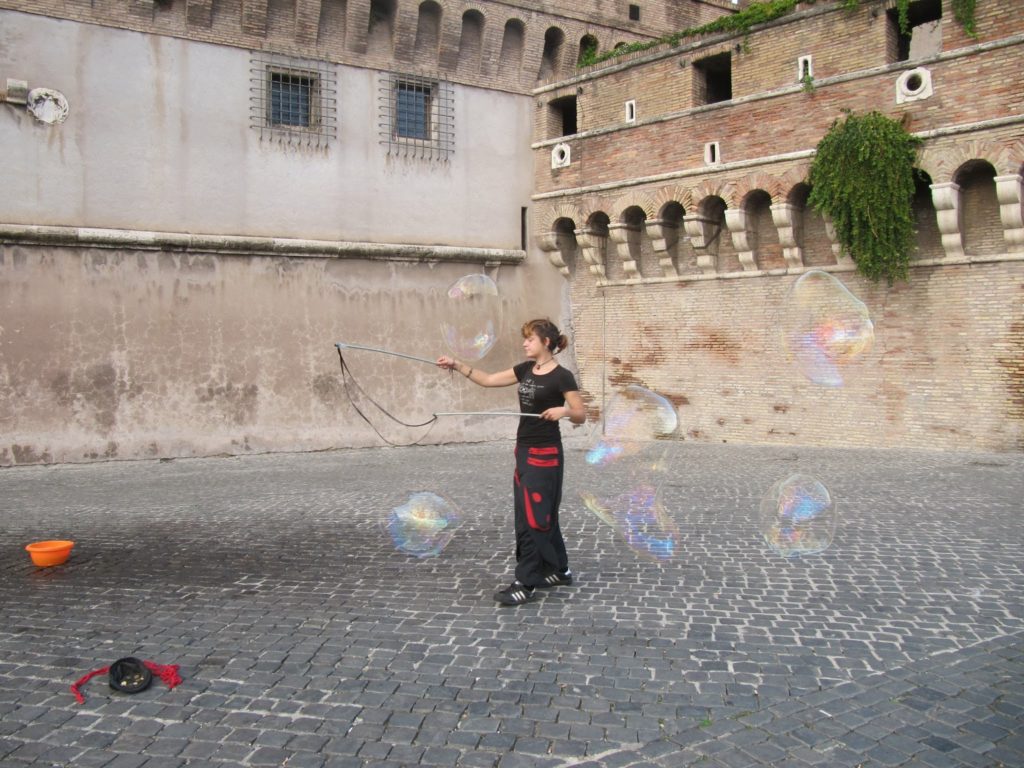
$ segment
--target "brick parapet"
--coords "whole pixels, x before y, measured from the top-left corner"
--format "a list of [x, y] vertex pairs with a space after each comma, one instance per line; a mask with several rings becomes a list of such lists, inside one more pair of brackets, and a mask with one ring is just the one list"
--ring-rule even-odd
[[[562, 4], [542, 2], [509, 4], [490, 0], [445, 3], [443, 10], [444, 25], [440, 48], [426, 56], [413, 57], [420, 3], [406, 0], [396, 3], [395, 33], [389, 45], [367, 45], [370, 5], [367, 0], [349, 0], [340, 18], [330, 4], [315, 0], [295, 0], [289, 4], [261, 0], [189, 0], [179, 3], [155, 3], [150, 0], [123, 0], [101, 3], [67, 2], [60, 0], [0, 0], [0, 9], [4, 9], [216, 44], [274, 52], [353, 66], [381, 69], [411, 68], [471, 85], [526, 94], [538, 83], [539, 68], [534, 57], [525, 58], [521, 66], [491, 67], [501, 53], [502, 30], [508, 20], [517, 19], [525, 25], [527, 49], [542, 49], [546, 30], [554, 26], [564, 33], [566, 51], [562, 68], [554, 77], [563, 78], [574, 71], [579, 42], [586, 35], [595, 36], [602, 47], [648, 39], [663, 33], [667, 23], [699, 18], [708, 13], [708, 5], [694, 1], [655, 6], [660, 12], [641, 25], [603, 12], [597, 3], [591, 9], [575, 3]], [[498, 34], [487, 34], [480, 68], [459, 67], [458, 49], [462, 15], [469, 10], [479, 11], [485, 19], [485, 28], [497, 28]], [[713, 9], [719, 16], [725, 9]]]

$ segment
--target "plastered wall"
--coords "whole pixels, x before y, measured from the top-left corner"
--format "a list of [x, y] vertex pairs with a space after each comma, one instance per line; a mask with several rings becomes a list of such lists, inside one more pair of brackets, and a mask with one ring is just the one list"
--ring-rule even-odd
[[[385, 444], [355, 412], [344, 390], [335, 343], [347, 341], [432, 359], [447, 352], [440, 330], [441, 320], [455, 317], [446, 289], [461, 276], [480, 269], [461, 264], [373, 263], [358, 260], [243, 257], [97, 249], [6, 246], [0, 249], [0, 465], [324, 449]], [[409, 423], [424, 422], [437, 411], [516, 409], [515, 388], [485, 390], [427, 364], [352, 349], [344, 355], [358, 386], [395, 416]], [[478, 365], [495, 371], [521, 360], [519, 326], [529, 316], [559, 313], [560, 286], [549, 263], [487, 269], [503, 298], [497, 344]], [[502, 439], [514, 436], [514, 418], [447, 417], [429, 429], [397, 426], [356, 393], [361, 408], [392, 442]]]

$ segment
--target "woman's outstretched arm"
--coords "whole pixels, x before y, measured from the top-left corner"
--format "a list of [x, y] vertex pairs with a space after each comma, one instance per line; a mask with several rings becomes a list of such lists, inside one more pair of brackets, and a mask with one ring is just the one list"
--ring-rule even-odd
[[510, 368], [499, 372], [492, 373], [479, 369], [448, 356], [441, 356], [436, 360], [436, 365], [443, 369], [456, 371], [477, 385], [485, 387], [501, 387], [513, 385], [517, 382], [514, 370]]

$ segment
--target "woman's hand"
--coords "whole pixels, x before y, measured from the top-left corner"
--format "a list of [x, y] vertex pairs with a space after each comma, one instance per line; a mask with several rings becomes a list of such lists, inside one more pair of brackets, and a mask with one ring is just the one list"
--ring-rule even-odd
[[446, 370], [454, 370], [458, 365], [458, 361], [451, 357], [442, 355], [437, 359], [436, 364], [438, 367]]
[[542, 419], [550, 421], [557, 421], [566, 416], [569, 415], [568, 409], [563, 407], [553, 407], [544, 411], [541, 415]]

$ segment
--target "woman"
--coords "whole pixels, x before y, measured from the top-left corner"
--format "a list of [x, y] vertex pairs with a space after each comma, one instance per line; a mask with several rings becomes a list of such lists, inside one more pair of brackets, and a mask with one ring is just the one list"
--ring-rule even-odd
[[559, 419], [568, 417], [573, 424], [584, 424], [586, 412], [573, 374], [558, 364], [553, 356], [568, 346], [566, 338], [549, 319], [535, 319], [524, 324], [521, 330], [526, 361], [501, 372], [489, 373], [447, 356], [438, 357], [437, 366], [447, 370], [455, 370], [476, 384], [486, 387], [510, 386], [517, 383], [521, 413], [536, 415], [520, 417], [515, 451], [514, 498], [516, 545], [515, 579], [510, 586], [495, 593], [495, 600], [504, 605], [520, 605], [536, 598], [535, 589], [572, 584], [572, 576], [558, 518], [564, 467]]

